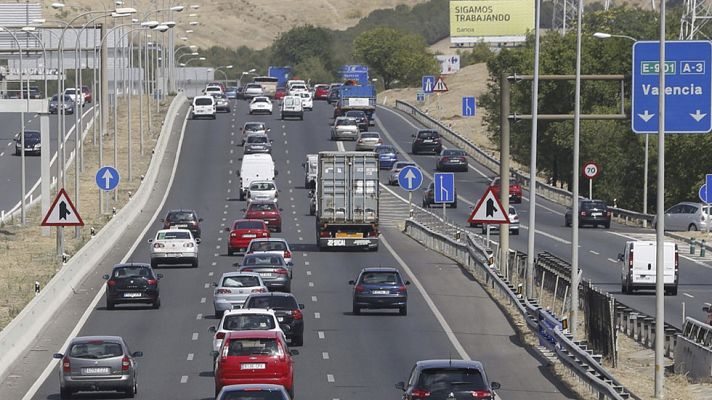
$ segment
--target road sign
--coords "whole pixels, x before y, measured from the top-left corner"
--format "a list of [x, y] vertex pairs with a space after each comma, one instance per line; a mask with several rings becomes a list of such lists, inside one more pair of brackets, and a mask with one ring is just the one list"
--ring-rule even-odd
[[[665, 133], [709, 133], [712, 129], [712, 75], [710, 69], [712, 65], [712, 42], [704, 41], [667, 41], [665, 61]], [[635, 42], [633, 46], [632, 111], [631, 123], [634, 133], [658, 133], [659, 53], [659, 41]]]
[[120, 176], [118, 171], [114, 168], [110, 166], [104, 166], [99, 169], [96, 174], [95, 178], [97, 185], [101, 190], [106, 191], [110, 191], [114, 189], [118, 186], [120, 180]]
[[504, 208], [495, 194], [492, 187], [488, 187], [488, 189], [476, 205], [467, 221], [469, 223], [500, 224], [510, 224], [508, 213], [504, 212]]
[[438, 93], [442, 92], [446, 92], [449, 90], [448, 89], [444, 81], [442, 76], [439, 76], [432, 90], [434, 92], [438, 92]]
[[416, 93], [416, 101], [420, 103], [424, 103], [425, 101], [425, 93], [421, 91], [420, 91]]
[[43, 220], [40, 226], [83, 226], [84, 224], [82, 219], [63, 187], [57, 194], [53, 202]]
[[454, 173], [434, 173], [434, 203], [455, 203], [455, 186]]
[[408, 191], [414, 191], [418, 189], [421, 185], [423, 180], [423, 175], [420, 169], [414, 166], [407, 166], [400, 171], [398, 177], [398, 181], [400, 186], [404, 189]]
[[475, 116], [476, 114], [476, 101], [474, 96], [470, 97], [463, 97], [462, 100], [462, 116], [464, 117], [468, 117]]
[[594, 162], [593, 161], [589, 161], [584, 164], [583, 169], [583, 174], [586, 178], [591, 180], [595, 178], [599, 175], [600, 171], [600, 167]]
[[703, 203], [712, 203], [712, 174], [706, 174], [706, 183], [701, 186], [699, 192], [699, 197]]
[[436, 80], [435, 76], [422, 76], [422, 83], [421, 88], [424, 93], [432, 93], [436, 82]]

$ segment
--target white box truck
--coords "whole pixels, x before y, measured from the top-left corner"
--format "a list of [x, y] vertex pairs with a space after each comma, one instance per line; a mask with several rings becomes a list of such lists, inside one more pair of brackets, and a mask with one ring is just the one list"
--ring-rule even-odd
[[[618, 260], [622, 263], [621, 268], [621, 278], [622, 292], [630, 294], [639, 289], [655, 290], [657, 280], [656, 269], [656, 252], [657, 246], [655, 241], [627, 241], [625, 245], [623, 253], [618, 255]], [[677, 295], [678, 288], [679, 268], [679, 257], [677, 245], [672, 242], [664, 242], [664, 286], [665, 294]]]

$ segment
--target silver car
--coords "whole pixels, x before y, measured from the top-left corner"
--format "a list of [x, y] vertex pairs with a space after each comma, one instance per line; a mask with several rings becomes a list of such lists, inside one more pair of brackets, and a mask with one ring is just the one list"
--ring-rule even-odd
[[[707, 206], [701, 203], [689, 202], [681, 202], [666, 210], [664, 216], [664, 227], [666, 231], [689, 231], [706, 230], [710, 218]], [[653, 221], [653, 226], [657, 228], [657, 215]]]
[[267, 134], [270, 130], [264, 122], [246, 122], [241, 129], [242, 136], [241, 141], [241, 145], [244, 146], [247, 137], [252, 134]]
[[247, 136], [244, 145], [244, 154], [251, 154], [262, 153], [271, 154], [272, 148], [272, 141], [267, 135], [263, 134], [251, 134]]
[[359, 133], [359, 129], [356, 120], [346, 117], [337, 117], [334, 122], [334, 124], [331, 129], [331, 140], [340, 140], [347, 139], [356, 141]]
[[[510, 234], [514, 235], [518, 235], [520, 226], [519, 217], [514, 207], [510, 205], [508, 216], [510, 221], [509, 228]], [[481, 233], [486, 235], [487, 231], [487, 226], [491, 227], [490, 228], [490, 233], [495, 232], [499, 232], [500, 226], [499, 224], [481, 224], [482, 228]]]
[[397, 161], [393, 166], [389, 172], [388, 179], [388, 184], [396, 186], [399, 184], [398, 177], [402, 169], [408, 166], [416, 166], [415, 163], [407, 161]]
[[198, 245], [200, 242], [200, 238], [194, 238], [191, 231], [187, 229], [164, 229], [158, 231], [154, 239], [147, 239], [150, 246], [151, 267], [155, 268], [160, 264], [190, 264], [194, 267], [198, 267]]
[[291, 265], [286, 262], [282, 255], [266, 253], [264, 254], [251, 254], [245, 256], [239, 268], [239, 272], [255, 272], [259, 274], [267, 287], [271, 290], [278, 290], [287, 292], [291, 292]]
[[216, 104], [216, 111], [223, 111], [229, 113], [231, 110], [229, 103], [229, 101], [226, 95], [220, 92], [216, 92], [218, 93], [211, 93], [211, 95], [215, 98]]
[[230, 272], [222, 274], [219, 282], [214, 282], [214, 296], [213, 300], [215, 313], [216, 317], [220, 318], [225, 311], [241, 307], [247, 297], [252, 293], [266, 293], [267, 289], [259, 273], [238, 272]]
[[278, 195], [278, 191], [273, 181], [269, 180], [267, 181], [253, 181], [250, 185], [248, 189], [247, 195], [248, 201], [277, 201]]
[[136, 363], [134, 359], [143, 356], [142, 352], [131, 352], [123, 338], [118, 336], [85, 336], [73, 338], [64, 353], [54, 353], [53, 358], [60, 360], [59, 370], [60, 384], [60, 399], [69, 399], [75, 392], [84, 391], [117, 391], [122, 392], [128, 397], [133, 398], [137, 392]]
[[382, 144], [383, 142], [378, 132], [361, 132], [357, 137], [355, 151], [374, 151], [375, 147]]

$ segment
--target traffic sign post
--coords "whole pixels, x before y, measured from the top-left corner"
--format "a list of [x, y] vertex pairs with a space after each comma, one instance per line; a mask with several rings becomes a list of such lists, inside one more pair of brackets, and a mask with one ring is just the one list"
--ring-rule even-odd
[[404, 189], [408, 191], [409, 207], [409, 216], [412, 216], [412, 192], [418, 189], [422, 184], [423, 180], [423, 176], [422, 171], [418, 168], [414, 166], [407, 166], [400, 171], [398, 177], [398, 181], [400, 186]]
[[447, 204], [455, 203], [455, 186], [454, 173], [434, 173], [434, 203], [441, 203], [443, 206], [443, 220], [446, 216], [446, 210]]
[[472, 97], [463, 97], [462, 100], [462, 116], [465, 117], [472, 117], [476, 115], [476, 101], [474, 96], [470, 96]]
[[585, 177], [589, 180], [589, 199], [593, 200], [592, 193], [592, 181], [597, 177], [600, 172], [600, 168], [594, 161], [589, 161], [584, 164], [583, 169], [583, 173]]
[[[712, 42], [704, 41], [667, 41], [665, 45], [665, 133], [709, 133], [712, 129], [712, 75], [710, 71], [712, 64]], [[632, 111], [631, 123], [633, 132], [643, 134], [658, 133], [659, 75], [660, 45], [658, 41], [640, 41], [633, 44]]]
[[[709, 216], [710, 213], [710, 203], [712, 203], [712, 174], [706, 174], [706, 178], [705, 183], [700, 188], [698, 194], [700, 199], [706, 206], [706, 211]], [[709, 235], [710, 225], [709, 220], [706, 225], [706, 230]]]
[[423, 92], [427, 94], [429, 93], [433, 93], [436, 81], [436, 80], [435, 76], [428, 75], [426, 76], [422, 76], [422, 81], [421, 88]]

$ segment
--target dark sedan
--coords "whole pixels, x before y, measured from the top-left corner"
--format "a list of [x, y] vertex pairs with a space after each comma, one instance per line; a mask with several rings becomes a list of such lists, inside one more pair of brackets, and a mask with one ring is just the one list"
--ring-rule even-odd
[[399, 271], [395, 268], [383, 267], [378, 267], [374, 268], [364, 268], [361, 272], [356, 280], [349, 281], [349, 284], [354, 286], [353, 293], [353, 314], [359, 315], [362, 309], [398, 309], [401, 315], [407, 315], [407, 286], [410, 282], [402, 279]]
[[292, 265], [286, 262], [282, 255], [267, 253], [261, 253], [259, 254], [250, 254], [245, 256], [239, 268], [239, 272], [252, 272], [259, 273], [266, 287], [270, 290], [278, 290], [286, 292], [291, 292], [291, 271]]
[[[608, 230], [610, 227], [612, 213], [608, 208], [606, 203], [601, 200], [587, 200], [579, 200], [579, 225], [583, 226], [588, 224], [595, 228], [597, 225], [601, 225]], [[571, 226], [573, 221], [571, 208], [567, 208], [565, 215], [565, 224], [567, 227]]]
[[200, 223], [204, 220], [198, 217], [197, 213], [193, 210], [188, 210], [180, 209], [178, 210], [173, 210], [169, 211], [165, 218], [160, 220], [163, 224], [163, 229], [170, 229], [174, 228], [191, 230], [192, 235], [196, 238], [201, 238], [201, 230]]
[[127, 264], [119, 264], [114, 266], [111, 274], [103, 275], [107, 281], [106, 298], [106, 309], [112, 310], [116, 304], [125, 303], [138, 303], [151, 304], [153, 308], [159, 308], [161, 303], [159, 293], [158, 281], [162, 278], [162, 274], [156, 274], [149, 264], [141, 263], [131, 263]]
[[436, 163], [436, 171], [457, 171], [468, 172], [468, 164], [465, 151], [457, 149], [443, 149]]
[[345, 111], [347, 112], [343, 116], [355, 119], [358, 127], [360, 131], [364, 131], [368, 130], [369, 124], [369, 120], [367, 115], [364, 111], [356, 110]]
[[421, 400], [426, 398], [429, 400], [470, 399], [493, 400], [498, 397], [494, 391], [500, 389], [499, 382], [489, 382], [483, 366], [481, 362], [472, 360], [462, 360], [443, 359], [439, 360], [426, 360], [418, 361], [411, 371], [408, 381], [396, 383], [396, 388], [403, 391], [402, 400]]
[[439, 154], [442, 149], [442, 143], [439, 135], [437, 131], [426, 129], [420, 129], [417, 133], [412, 135], [413, 139], [411, 149], [413, 154], [419, 154], [425, 152], [429, 152]]
[[[64, 95], [62, 101], [62, 107], [64, 114], [73, 114], [75, 111], [75, 107], [76, 103], [70, 96]], [[50, 99], [49, 106], [49, 114], [57, 114], [59, 109], [59, 98], [56, 94]]]
[[[41, 155], [41, 137], [40, 132], [36, 131], [32, 131], [26, 130], [24, 133], [24, 151], [25, 155], [33, 154], [37, 155]], [[22, 151], [22, 143], [20, 134], [18, 134], [15, 139], [15, 155], [21, 155]]]
[[302, 311], [305, 305], [298, 303], [294, 295], [290, 293], [270, 292], [270, 293], [251, 294], [245, 301], [243, 308], [247, 309], [254, 308], [269, 309], [274, 310], [276, 316], [282, 330], [290, 341], [290, 345], [297, 346], [303, 346], [304, 319]]
[[[434, 184], [432, 181], [425, 190], [423, 194], [422, 207], [427, 208], [431, 207], [432, 205], [443, 206], [439, 203], [435, 203], [435, 191]], [[448, 207], [457, 208], [457, 190], [455, 189], [454, 197], [454, 201], [451, 203], [446, 203]]]

